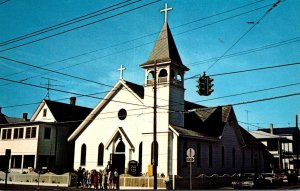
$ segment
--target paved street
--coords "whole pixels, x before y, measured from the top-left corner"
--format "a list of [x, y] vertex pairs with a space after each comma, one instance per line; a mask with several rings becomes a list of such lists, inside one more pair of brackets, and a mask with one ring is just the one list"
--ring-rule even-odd
[[[44, 186], [39, 186], [39, 188], [36, 184], [36, 186], [28, 185], [22, 185], [8, 184], [6, 189], [5, 188], [4, 184], [0, 184], [0, 190], [81, 190], [83, 190], [75, 187], [62, 187]], [[300, 183], [299, 183], [295, 185], [287, 185], [282, 187], [274, 188], [268, 188], [265, 190], [296, 190], [300, 189]], [[130, 190], [141, 189], [132, 187], [122, 188], [121, 186], [121, 190]], [[231, 187], [224, 187], [219, 189], [223, 190], [229, 190], [234, 189]], [[94, 190], [91, 188], [87, 188], [84, 190]], [[148, 189], [151, 190], [153, 189]]]

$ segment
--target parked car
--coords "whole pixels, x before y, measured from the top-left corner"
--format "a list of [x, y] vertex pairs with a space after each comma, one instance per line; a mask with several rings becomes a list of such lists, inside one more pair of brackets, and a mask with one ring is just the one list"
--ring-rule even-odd
[[263, 188], [267, 188], [272, 186], [272, 181], [275, 182], [276, 182], [275, 178], [273, 178], [269, 175], [270, 176], [260, 174], [256, 176], [254, 173], [246, 173], [242, 174], [239, 174], [236, 179], [232, 181], [232, 187], [235, 189], [244, 189]]
[[264, 179], [269, 181], [270, 186], [282, 186], [283, 182], [283, 179], [282, 178], [277, 176], [276, 174], [272, 173], [262, 173], [261, 176], [263, 176]]

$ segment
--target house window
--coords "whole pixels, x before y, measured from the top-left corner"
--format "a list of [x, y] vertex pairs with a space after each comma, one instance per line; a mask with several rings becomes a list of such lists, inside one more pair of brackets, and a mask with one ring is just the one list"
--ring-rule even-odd
[[104, 152], [104, 147], [103, 143], [100, 143], [98, 149], [98, 160], [97, 165], [99, 166], [103, 166], [103, 162]]
[[23, 167], [26, 168], [30, 167], [34, 167], [35, 155], [24, 155], [24, 160]]
[[235, 148], [233, 148], [232, 151], [232, 167], [235, 168], [235, 162], [236, 164], [235, 155], [236, 155], [235, 152]]
[[26, 127], [25, 138], [36, 138], [36, 127]]
[[44, 134], [44, 139], [50, 139], [51, 135], [51, 128], [47, 127], [45, 127]]
[[11, 157], [11, 168], [17, 169], [21, 168], [22, 159], [22, 155], [14, 155], [12, 156]]
[[84, 165], [82, 166], [86, 165], [86, 146], [84, 143], [81, 148], [81, 156], [80, 165]]
[[211, 144], [209, 147], [209, 167], [212, 168], [213, 164], [213, 149]]
[[17, 139], [22, 139], [24, 134], [24, 128], [15, 128], [14, 131], [14, 136], [13, 134], [14, 137], [12, 138]]
[[36, 136], [36, 127], [31, 127], [31, 138], [35, 138]]
[[11, 139], [12, 131], [12, 129], [3, 129], [2, 132], [2, 140], [7, 140]]
[[201, 167], [201, 146], [199, 143], [197, 146], [197, 153], [196, 151], [197, 157], [197, 167]]
[[223, 145], [222, 148], [222, 152], [221, 150], [222, 154], [222, 168], [226, 167], [225, 166], [225, 150]]
[[43, 109], [43, 117], [46, 117], [47, 115], [47, 109]]

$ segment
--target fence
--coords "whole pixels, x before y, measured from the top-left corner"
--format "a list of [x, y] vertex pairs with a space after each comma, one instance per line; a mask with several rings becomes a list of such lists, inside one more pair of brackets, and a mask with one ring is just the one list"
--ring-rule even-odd
[[[61, 186], [64, 187], [71, 186], [75, 186], [77, 178], [76, 174], [72, 173], [67, 173], [60, 175], [59, 175], [52, 173], [39, 174], [34, 172], [23, 174], [15, 172], [12, 172], [8, 174], [7, 182], [10, 183], [18, 184], [37, 185]], [[4, 172], [0, 172], [0, 182], [4, 182], [5, 180], [5, 174]]]

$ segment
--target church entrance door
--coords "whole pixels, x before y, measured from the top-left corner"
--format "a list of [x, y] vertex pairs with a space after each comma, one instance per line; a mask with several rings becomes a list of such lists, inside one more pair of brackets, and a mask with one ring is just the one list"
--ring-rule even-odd
[[124, 174], [125, 170], [125, 154], [121, 154], [115, 153], [113, 154], [112, 155], [112, 168], [114, 169], [112, 169], [113, 171], [116, 167], [119, 173], [120, 174]]

